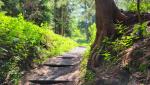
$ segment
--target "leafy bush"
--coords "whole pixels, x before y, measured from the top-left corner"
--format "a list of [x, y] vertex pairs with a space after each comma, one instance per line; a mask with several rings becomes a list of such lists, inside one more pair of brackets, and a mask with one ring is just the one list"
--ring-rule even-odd
[[88, 28], [90, 36], [90, 43], [91, 45], [94, 41], [96, 36], [96, 24], [95, 23]]
[[104, 57], [105, 60], [108, 61], [116, 60], [116, 58], [120, 52], [132, 46], [134, 43], [136, 41], [150, 36], [150, 34], [147, 30], [146, 27], [147, 29], [147, 23], [145, 22], [141, 24], [135, 24], [133, 28], [133, 31], [132, 32], [127, 34], [127, 30], [128, 31], [126, 27], [121, 25], [116, 25], [117, 31], [117, 35], [119, 35], [115, 40], [109, 39], [111, 38], [105, 37], [105, 38], [102, 43], [103, 43], [104, 48], [103, 49], [101, 52], [101, 53]]
[[[149, 11], [150, 6], [149, 1], [143, 1], [145, 0], [141, 1], [140, 6], [141, 13], [142, 12], [149, 12], [150, 10]], [[127, 7], [128, 10], [131, 11], [136, 11], [137, 9], [137, 3], [133, 1], [129, 1]]]
[[42, 63], [46, 58], [60, 54], [65, 51], [67, 51], [71, 48], [78, 45], [76, 43], [68, 38], [65, 38], [59, 35], [54, 34], [48, 27], [44, 25], [40, 27], [33, 24], [29, 22], [26, 22], [21, 15], [17, 18], [14, 18], [6, 16], [1, 13], [0, 14], [0, 82], [3, 81], [9, 81], [13, 83], [13, 85], [17, 84], [17, 82], [21, 76], [21, 71], [23, 71], [28, 69], [31, 67], [33, 67], [33, 63]]
[[147, 22], [145, 22], [141, 24], [135, 24], [133, 30], [132, 34], [131, 35], [135, 37], [140, 37], [141, 34], [143, 37], [149, 37], [150, 35], [150, 34], [147, 28], [149, 28], [147, 26]]
[[80, 70], [81, 72], [80, 77], [81, 75], [82, 80], [84, 80], [83, 85], [89, 85], [89, 83], [93, 81], [95, 77], [95, 73], [94, 73], [91, 71], [87, 69], [87, 65], [90, 54], [90, 47], [91, 46], [87, 47], [87, 49], [83, 56], [83, 58], [80, 66], [81, 66]]
[[[135, 0], [119, 0], [121, 1], [117, 1], [117, 6], [118, 4], [119, 8], [129, 11], [131, 11], [136, 12], [137, 10], [137, 1]], [[140, 7], [141, 12], [150, 12], [150, 5], [148, 0], [141, 0]]]

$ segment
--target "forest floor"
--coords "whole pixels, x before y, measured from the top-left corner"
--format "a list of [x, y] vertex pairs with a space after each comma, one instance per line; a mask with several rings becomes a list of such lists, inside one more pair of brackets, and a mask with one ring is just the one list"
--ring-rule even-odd
[[25, 74], [25, 75], [22, 79], [20, 83], [20, 85], [77, 85], [77, 83], [78, 83], [80, 79], [79, 80], [80, 76], [79, 77], [80, 73], [80, 63], [82, 59], [82, 56], [86, 49], [85, 47], [77, 47], [75, 48], [69, 52], [66, 53], [62, 55], [52, 58], [50, 58], [40, 66], [36, 68]]

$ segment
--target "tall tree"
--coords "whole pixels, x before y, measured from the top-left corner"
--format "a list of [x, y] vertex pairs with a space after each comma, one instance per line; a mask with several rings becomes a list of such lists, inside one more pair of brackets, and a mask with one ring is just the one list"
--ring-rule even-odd
[[126, 16], [120, 12], [120, 11], [115, 4], [114, 0], [95, 0], [96, 10], [96, 25], [97, 29], [96, 38], [92, 46], [91, 47], [91, 52], [88, 64], [88, 66], [91, 70], [92, 69], [95, 67], [99, 66], [99, 60], [101, 60], [104, 58], [100, 57], [102, 58], [100, 59], [99, 54], [99, 49], [102, 48], [102, 42], [105, 36], [106, 37], [113, 37], [113, 36], [115, 33], [115, 29], [114, 24], [113, 24], [115, 20], [122, 20], [126, 18]]
[[54, 9], [55, 13], [54, 11], [54, 18], [55, 28], [54, 26], [55, 33], [62, 35], [62, 36], [66, 35], [70, 35], [68, 31], [69, 31], [69, 26], [70, 14], [69, 10], [68, 6], [69, 8], [69, 4], [68, 0], [55, 0]]

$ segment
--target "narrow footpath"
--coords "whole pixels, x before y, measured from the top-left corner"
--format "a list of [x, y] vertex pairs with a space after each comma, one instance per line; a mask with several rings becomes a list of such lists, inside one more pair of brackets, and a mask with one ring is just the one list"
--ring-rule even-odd
[[66, 53], [62, 55], [52, 58], [48, 59], [43, 65], [38, 68], [34, 69], [29, 73], [25, 76], [20, 84], [21, 85], [78, 85], [80, 78], [79, 80], [80, 76], [80, 65], [84, 51], [87, 49], [84, 47], [77, 47], [75, 48], [69, 52]]

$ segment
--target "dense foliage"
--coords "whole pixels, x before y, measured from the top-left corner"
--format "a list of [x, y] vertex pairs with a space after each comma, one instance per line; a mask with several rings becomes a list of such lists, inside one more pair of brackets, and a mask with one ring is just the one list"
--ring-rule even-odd
[[[136, 12], [137, 10], [137, 0], [116, 0], [116, 2], [119, 8], [123, 9], [127, 11]], [[139, 0], [141, 1], [140, 6], [140, 11], [143, 12], [149, 12], [150, 10], [149, 11], [150, 7], [149, 0]]]
[[33, 63], [41, 63], [47, 58], [56, 55], [60, 54], [65, 51], [67, 51], [71, 48], [77, 46], [77, 44], [73, 41], [68, 38], [65, 38], [52, 32], [51, 28], [47, 27], [46, 25], [42, 25], [41, 27], [35, 25], [29, 22], [26, 22], [21, 15], [17, 18], [14, 18], [8, 17], [2, 14], [0, 14], [0, 64], [1, 62], [0, 67], [1, 71], [0, 72], [0, 80], [6, 81], [10, 81], [16, 83], [17, 83], [17, 81], [20, 77], [21, 76], [20, 72], [24, 70], [28, 70], [31, 67], [33, 67]]

